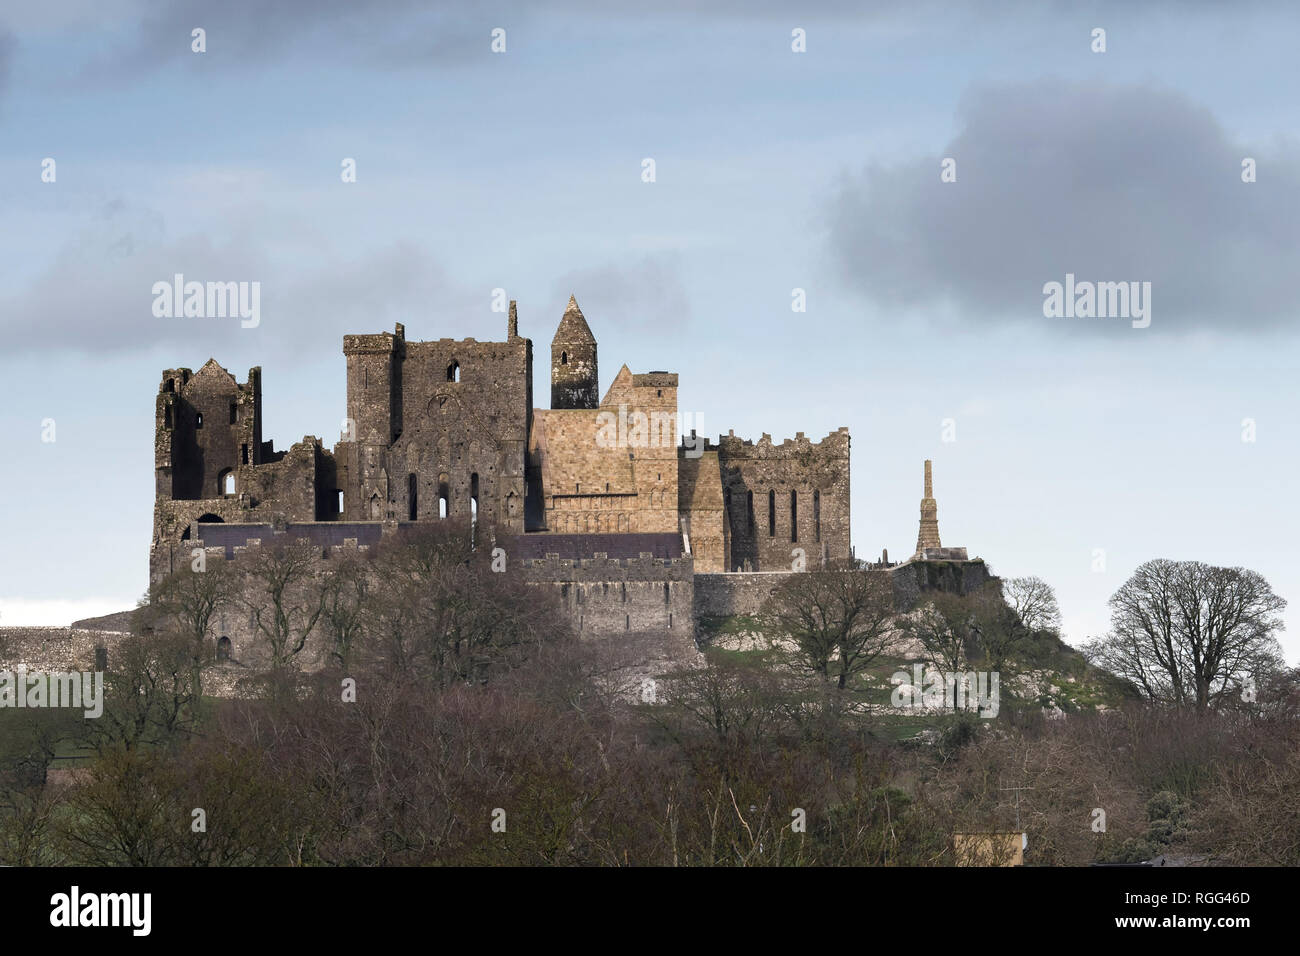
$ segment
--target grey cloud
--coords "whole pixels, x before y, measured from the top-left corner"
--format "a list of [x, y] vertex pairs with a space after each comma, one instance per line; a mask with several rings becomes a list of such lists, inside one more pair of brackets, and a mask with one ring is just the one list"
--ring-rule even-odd
[[[1300, 287], [1290, 278], [1300, 243], [1300, 153], [1294, 143], [1233, 142], [1210, 112], [1179, 94], [1143, 86], [1088, 86], [1047, 81], [979, 90], [966, 96], [958, 112], [960, 132], [936, 155], [914, 157], [896, 166], [873, 166], [843, 182], [828, 209], [831, 254], [849, 287], [887, 307], [949, 307], [962, 317], [1042, 323], [1043, 284], [1073, 273], [1079, 281], [1151, 281], [1155, 329], [1267, 327], [1289, 321], [1300, 305]], [[957, 160], [957, 182], [940, 183], [940, 160], [947, 156]], [[1244, 156], [1258, 160], [1258, 182], [1243, 184], [1240, 167]], [[1097, 321], [1076, 320], [1071, 328], [1119, 328]]]
[[15, 41], [13, 35], [0, 29], [0, 97], [4, 94], [8, 86], [15, 47]]
[[[220, 241], [201, 234], [168, 239], [160, 215], [113, 201], [100, 208], [74, 240], [68, 241], [44, 271], [20, 291], [0, 301], [0, 334], [6, 339], [8, 355], [65, 352], [104, 354], [157, 348], [181, 364], [239, 350], [274, 357], [338, 352], [344, 333], [391, 330], [395, 322], [407, 323], [415, 337], [440, 337], [434, 325], [488, 307], [485, 293], [473, 294], [451, 282], [440, 267], [414, 243], [397, 241], [380, 248], [336, 254], [320, 252], [309, 237], [299, 237], [291, 252], [272, 254], [252, 237], [222, 229]], [[260, 282], [260, 325], [242, 329], [238, 318], [157, 318], [152, 313], [154, 283], [171, 281], [178, 272], [191, 282]]]
[[573, 293], [584, 312], [592, 321], [616, 323], [622, 329], [677, 331], [690, 324], [689, 298], [682, 281], [677, 256], [668, 254], [655, 254], [626, 265], [610, 264], [568, 272], [557, 279], [552, 289], [552, 298], [562, 303]]

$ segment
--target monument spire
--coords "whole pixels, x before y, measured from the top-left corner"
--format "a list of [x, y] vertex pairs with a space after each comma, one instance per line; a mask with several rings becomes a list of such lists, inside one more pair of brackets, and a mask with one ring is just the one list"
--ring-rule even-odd
[[927, 548], [941, 548], [937, 517], [937, 503], [933, 496], [931, 461], [927, 459], [924, 464], [924, 495], [920, 504], [920, 523], [916, 553], [920, 557]]

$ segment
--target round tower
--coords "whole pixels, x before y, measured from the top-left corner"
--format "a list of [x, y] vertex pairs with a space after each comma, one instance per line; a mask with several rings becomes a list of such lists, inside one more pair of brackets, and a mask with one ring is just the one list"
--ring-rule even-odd
[[599, 405], [597, 354], [597, 343], [575, 299], [572, 294], [552, 341], [551, 409], [596, 409]]

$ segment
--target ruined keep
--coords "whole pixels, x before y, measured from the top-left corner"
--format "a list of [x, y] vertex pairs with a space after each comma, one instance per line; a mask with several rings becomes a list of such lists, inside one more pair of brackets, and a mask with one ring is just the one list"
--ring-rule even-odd
[[619, 369], [600, 398], [596, 340], [575, 298], [570, 298], [551, 343], [551, 408], [533, 408], [533, 343], [519, 333], [516, 302], [510, 302], [505, 341], [454, 340], [408, 341], [401, 323], [390, 333], [345, 335], [347, 415], [340, 440], [330, 448], [312, 435], [280, 452], [261, 435], [261, 368], [252, 368], [243, 385], [212, 359], [196, 372], [183, 368], [164, 371], [156, 399], [156, 498], [150, 568], [152, 582], [189, 563], [194, 549], [220, 547], [226, 559], [277, 534], [329, 548], [370, 547], [406, 523], [464, 518], [511, 535], [509, 562], [539, 586], [556, 588], [584, 632], [689, 627], [695, 574], [789, 571], [800, 560], [810, 568], [849, 558], [849, 433], [843, 426], [816, 443], [801, 434], [777, 444], [765, 433], [756, 443], [728, 434], [715, 443], [679, 430], [676, 372]]

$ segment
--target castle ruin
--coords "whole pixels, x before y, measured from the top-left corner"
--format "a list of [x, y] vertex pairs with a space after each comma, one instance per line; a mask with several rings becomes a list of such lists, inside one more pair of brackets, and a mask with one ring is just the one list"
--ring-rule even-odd
[[[731, 606], [732, 596], [769, 592], [778, 575], [850, 558], [849, 432], [842, 426], [817, 443], [801, 434], [778, 444], [765, 433], [756, 443], [728, 434], [715, 442], [679, 432], [676, 372], [633, 373], [623, 364], [600, 398], [596, 342], [576, 299], [571, 297], [551, 342], [551, 408], [533, 408], [533, 343], [519, 334], [516, 302], [510, 301], [505, 341], [452, 340], [409, 342], [400, 323], [392, 333], [345, 335], [347, 414], [341, 439], [330, 448], [312, 435], [281, 452], [262, 437], [261, 368], [253, 367], [243, 385], [212, 359], [195, 372], [183, 367], [164, 371], [156, 398], [155, 505], [150, 571], [152, 583], [188, 564], [195, 549], [212, 550], [215, 559], [236, 559], [240, 550], [280, 536], [329, 548], [369, 548], [413, 522], [465, 519], [508, 536], [508, 561], [534, 584], [557, 589], [581, 632], [595, 634], [644, 630], [690, 630], [701, 587], [711, 608]], [[238, 648], [238, 622], [222, 622]]]

